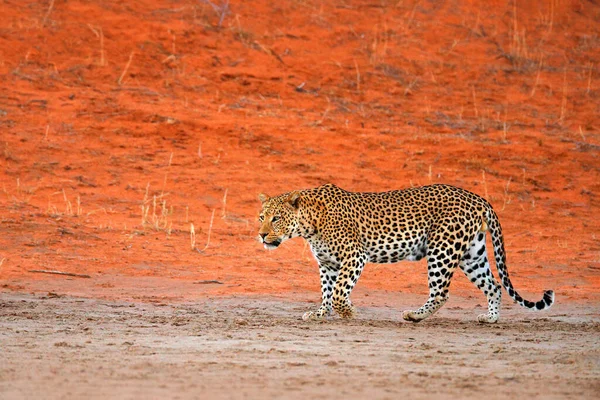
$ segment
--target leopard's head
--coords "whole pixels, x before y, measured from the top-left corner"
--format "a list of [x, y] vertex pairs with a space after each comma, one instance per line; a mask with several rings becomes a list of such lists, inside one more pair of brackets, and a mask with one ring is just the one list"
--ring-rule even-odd
[[260, 225], [258, 239], [263, 244], [266, 249], [275, 249], [285, 240], [298, 236], [299, 218], [300, 194], [297, 190], [274, 197], [270, 197], [261, 193], [258, 198], [262, 203], [262, 208], [259, 215], [259, 219]]

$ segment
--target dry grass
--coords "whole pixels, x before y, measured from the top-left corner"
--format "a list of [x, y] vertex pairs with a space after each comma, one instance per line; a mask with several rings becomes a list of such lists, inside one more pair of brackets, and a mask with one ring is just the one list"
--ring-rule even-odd
[[122, 73], [117, 81], [117, 83], [120, 87], [122, 85], [123, 81], [124, 78], [131, 64], [135, 53], [132, 51], [129, 56], [128, 62], [126, 64], [122, 72]]
[[535, 94], [537, 87], [539, 83], [541, 72], [542, 69], [544, 64], [543, 57], [544, 56], [540, 56], [540, 60], [538, 66], [538, 68], [534, 85], [530, 94], [530, 97], [533, 97]]
[[567, 100], [567, 70], [566, 65], [564, 69], [563, 84], [563, 89], [562, 94], [561, 107], [559, 121], [562, 125], [564, 122], [566, 116]]
[[594, 64], [590, 62], [588, 68], [589, 66], [588, 80], [587, 85], [586, 94], [590, 94], [592, 78], [592, 73], [594, 69]]
[[[207, 241], [205, 246], [201, 250], [196, 248], [197, 251], [199, 252], [203, 252], [209, 247], [210, 243], [211, 235], [214, 219], [215, 210], [213, 210], [211, 216], [207, 237]], [[194, 247], [192, 248], [195, 248], [195, 233], [194, 236]]]
[[73, 215], [73, 211], [71, 202], [68, 199], [66, 195], [66, 193], [64, 189], [62, 189], [63, 198], [65, 202], [66, 206], [66, 208], [65, 213], [68, 215]]
[[196, 234], [195, 229], [193, 223], [191, 223], [190, 226], [190, 238], [191, 250], [195, 250], [196, 248]]
[[528, 60], [529, 52], [526, 37], [526, 28], [521, 29], [519, 25], [517, 11], [517, 1], [513, 1], [513, 10], [510, 37], [509, 54], [513, 64], [517, 69], [521, 69]]
[[[59, 191], [55, 192], [50, 195], [46, 212], [52, 216], [82, 216], [83, 212], [81, 204], [81, 199], [79, 195], [77, 195], [76, 200], [76, 208], [74, 209], [71, 201], [70, 201], [64, 188]], [[64, 208], [61, 212], [58, 207], [51, 202], [51, 196], [61, 195], [64, 203]], [[94, 212], [87, 214], [89, 215]]]
[[510, 177], [504, 186], [503, 195], [503, 205], [501, 211], [505, 211], [506, 206], [512, 202], [512, 195], [509, 194], [509, 187], [512, 180], [512, 177]]
[[222, 201], [222, 209], [221, 218], [226, 218], [226, 214], [227, 198], [228, 189], [225, 189], [224, 195]]
[[376, 65], [381, 63], [385, 60], [387, 53], [389, 45], [390, 37], [390, 33], [388, 29], [387, 23], [384, 22], [383, 27], [378, 24], [375, 25], [373, 29], [373, 39], [369, 46], [367, 51], [369, 55], [369, 61], [371, 65]]
[[484, 193], [485, 199], [489, 200], [490, 199], [487, 184], [485, 170], [482, 170], [482, 183], [484, 187]]
[[219, 4], [214, 3], [209, 0], [201, 0], [201, 2], [210, 6], [218, 17], [217, 27], [221, 27], [226, 16], [231, 13], [229, 5], [229, 0], [223, 1]]
[[51, 12], [52, 12], [54, 5], [54, 0], [50, 0], [49, 8], [48, 9], [44, 16], [41, 24], [41, 28], [43, 28], [45, 25]]
[[360, 79], [361, 77], [359, 68], [356, 59], [354, 59], [354, 64], [356, 72], [356, 84], [357, 92], [360, 92]]
[[100, 55], [99, 66], [107, 66], [106, 59], [104, 45], [104, 36], [103, 31], [101, 27], [95, 27], [90, 24], [87, 24], [88, 28], [94, 33], [99, 40], [100, 44]]
[[502, 123], [502, 124], [503, 143], [508, 143], [507, 136], [510, 125], [507, 123], [507, 112], [508, 106], [505, 106], [504, 109], [504, 120]]
[[[141, 207], [142, 215], [142, 227], [150, 227], [157, 231], [164, 231], [168, 234], [170, 234], [172, 229], [172, 222], [169, 217], [173, 214], [172, 206], [169, 210], [165, 197], [168, 195], [164, 193], [158, 195], [149, 196], [149, 190], [150, 184], [148, 183]], [[150, 214], [150, 209], [153, 212]]]

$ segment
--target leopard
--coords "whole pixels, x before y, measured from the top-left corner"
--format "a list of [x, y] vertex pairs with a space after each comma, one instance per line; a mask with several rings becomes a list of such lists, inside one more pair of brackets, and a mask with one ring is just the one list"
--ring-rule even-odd
[[550, 308], [555, 300], [554, 290], [545, 290], [542, 299], [535, 302], [524, 299], [512, 285], [507, 268], [504, 238], [498, 216], [489, 202], [479, 195], [458, 187], [446, 184], [434, 184], [384, 192], [349, 192], [333, 184], [326, 184], [315, 188], [291, 191], [272, 197], [260, 192], [258, 197], [262, 205], [258, 219], [259, 224], [258, 241], [268, 250], [276, 249], [286, 240], [298, 237], [305, 239], [320, 269], [321, 305], [317, 310], [308, 311], [302, 316], [302, 320], [326, 320], [334, 311], [343, 319], [356, 317], [357, 311], [350, 299], [350, 295], [367, 263], [396, 263], [402, 260], [415, 261], [426, 259], [429, 297], [419, 309], [403, 311], [402, 318], [407, 321], [420, 322], [438, 311], [448, 301], [450, 281], [455, 271], [460, 268], [471, 282], [487, 296], [487, 313], [479, 315], [477, 319], [480, 323], [496, 323], [499, 318], [502, 291], [491, 270], [486, 247], [486, 234], [490, 233], [496, 267], [502, 286], [514, 302], [527, 309], [538, 311]]

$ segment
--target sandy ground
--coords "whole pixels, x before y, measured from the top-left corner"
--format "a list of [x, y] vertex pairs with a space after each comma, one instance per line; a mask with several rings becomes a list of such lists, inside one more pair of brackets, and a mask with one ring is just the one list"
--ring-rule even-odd
[[[600, 304], [600, 4], [583, 0], [480, 1], [346, 0], [234, 1], [217, 1], [181, 0], [30, 1], [4, 0], [0, 8], [0, 398], [81, 398], [306, 397], [465, 397], [590, 398], [598, 394], [598, 312]], [[449, 302], [436, 317], [417, 326], [399, 322], [401, 310], [421, 306], [427, 295], [425, 263], [367, 266], [352, 296], [362, 313], [358, 321], [309, 324], [297, 319], [320, 295], [317, 266], [301, 240], [289, 241], [270, 253], [257, 242], [258, 193], [277, 194], [330, 182], [350, 191], [382, 191], [433, 183], [455, 184], [483, 196], [492, 203], [502, 222], [512, 283], [526, 299], [538, 300], [545, 289], [555, 289], [557, 305], [546, 313], [524, 313], [504, 301], [500, 324], [490, 327], [474, 323], [485, 300], [462, 274], [454, 274]], [[60, 271], [85, 277], [32, 272], [41, 270]]]
[[[558, 305], [542, 318], [533, 318], [531, 313], [509, 306], [501, 322], [491, 326], [474, 323], [475, 314], [482, 309], [463, 299], [456, 299], [436, 316], [419, 324], [400, 322], [400, 310], [389, 307], [363, 307], [357, 320], [347, 321], [334, 318], [324, 323], [303, 322], [299, 317], [311, 305], [264, 298], [232, 298], [181, 304], [150, 304], [82, 299], [51, 295], [3, 294], [0, 304], [2, 359], [0, 366], [0, 390], [3, 399], [32, 398], [211, 398], [226, 399], [263, 398], [412, 398], [512, 398], [569, 399], [596, 398], [600, 387], [600, 313], [580, 307]], [[398, 301], [399, 295], [390, 295], [387, 300]]]

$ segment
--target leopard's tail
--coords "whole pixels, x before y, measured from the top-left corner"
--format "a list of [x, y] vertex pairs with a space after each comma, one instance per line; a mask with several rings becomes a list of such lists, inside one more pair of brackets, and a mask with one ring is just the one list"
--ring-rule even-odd
[[544, 291], [543, 298], [536, 302], [523, 299], [514, 288], [510, 280], [506, 264], [506, 256], [501, 226], [497, 215], [494, 210], [490, 206], [486, 214], [486, 220], [492, 239], [497, 270], [501, 281], [504, 288], [515, 302], [526, 308], [536, 310], [543, 310], [551, 307], [554, 302], [555, 297], [553, 289]]

